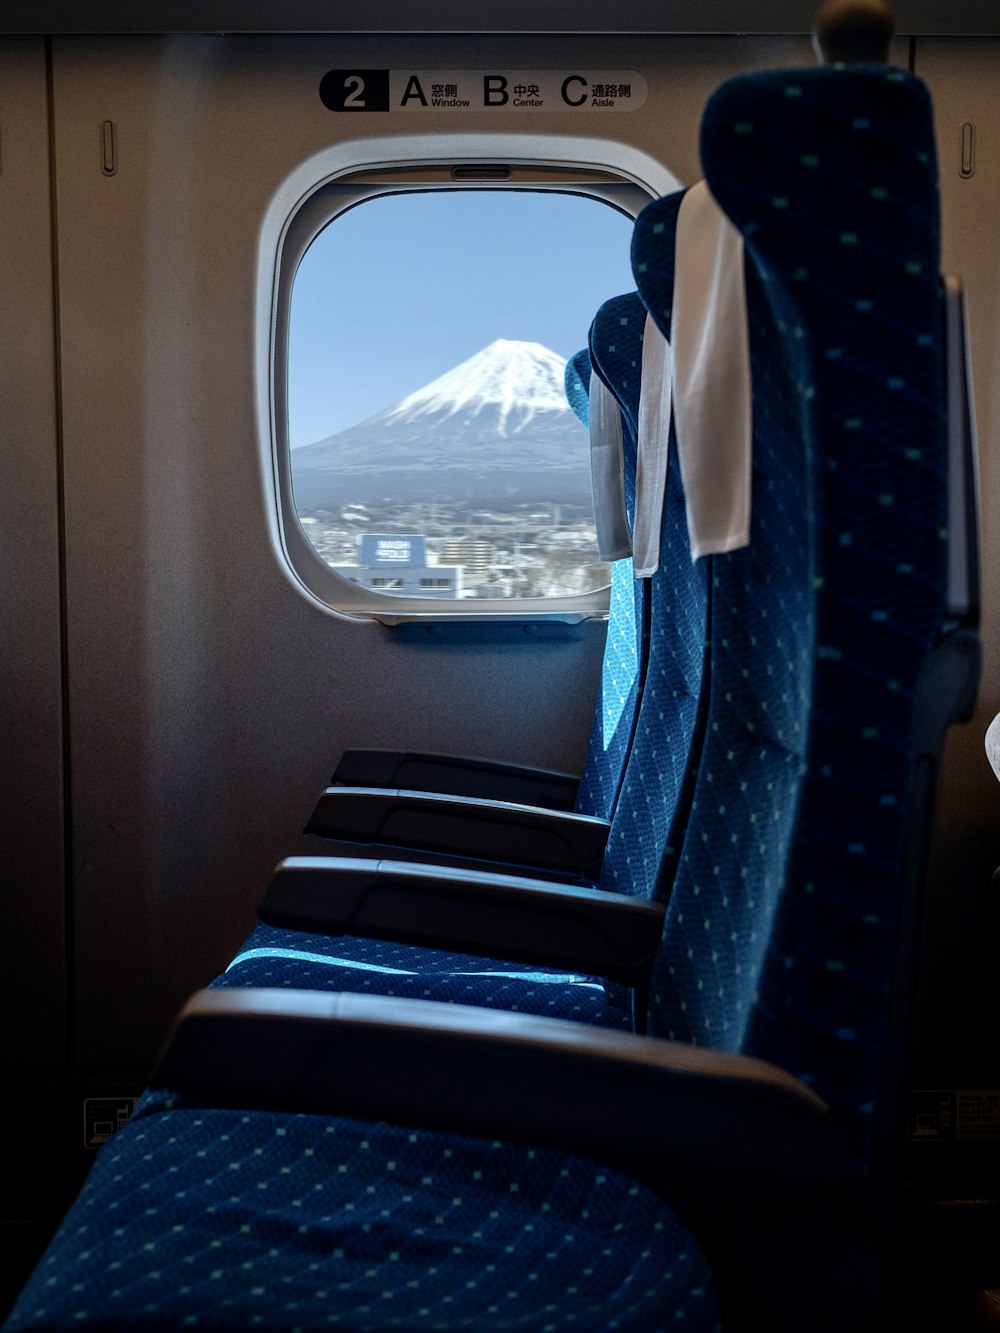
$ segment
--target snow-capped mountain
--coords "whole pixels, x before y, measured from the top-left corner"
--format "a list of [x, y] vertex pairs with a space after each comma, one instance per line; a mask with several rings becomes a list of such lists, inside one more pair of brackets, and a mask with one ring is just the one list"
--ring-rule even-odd
[[445, 420], [457, 415], [464, 424], [471, 424], [478, 418], [503, 437], [519, 433], [531, 425], [537, 415], [550, 412], [565, 413], [567, 405], [563, 384], [565, 360], [539, 343], [498, 339], [467, 360], [372, 419], [394, 424], [414, 424], [431, 415]]
[[583, 501], [591, 492], [587, 435], [567, 404], [563, 384], [565, 361], [542, 344], [501, 339], [366, 421], [291, 453], [295, 502], [300, 509], [334, 507], [345, 502], [387, 500], [471, 500], [556, 498]]

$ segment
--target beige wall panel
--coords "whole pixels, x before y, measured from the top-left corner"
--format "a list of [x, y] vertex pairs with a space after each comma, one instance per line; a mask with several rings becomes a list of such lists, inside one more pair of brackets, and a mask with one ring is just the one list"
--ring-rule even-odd
[[[401, 638], [382, 625], [338, 619], [304, 597], [283, 569], [272, 542], [271, 495], [257, 435], [254, 324], [258, 234], [270, 200], [290, 172], [341, 134], [516, 129], [509, 117], [436, 113], [419, 124], [390, 113], [378, 127], [328, 113], [316, 93], [325, 70], [346, 65], [445, 68], [597, 66], [640, 69], [650, 83], [643, 111], [614, 117], [552, 115], [528, 127], [561, 134], [621, 134], [686, 178], [697, 177], [697, 121], [705, 97], [721, 79], [750, 66], [804, 61], [806, 44], [798, 40], [612, 39], [272, 39], [208, 37], [56, 41], [54, 53], [66, 469], [69, 664], [71, 682], [77, 999], [81, 1056], [92, 1063], [149, 1059], [180, 1002], [224, 963], [249, 927], [273, 862], [293, 847], [310, 805], [344, 746], [372, 744], [443, 748], [574, 767], [582, 760], [598, 672], [602, 629], [591, 624], [560, 644], [531, 637], [499, 647]], [[100, 173], [99, 126], [107, 118], [117, 123], [119, 170], [112, 178]]]

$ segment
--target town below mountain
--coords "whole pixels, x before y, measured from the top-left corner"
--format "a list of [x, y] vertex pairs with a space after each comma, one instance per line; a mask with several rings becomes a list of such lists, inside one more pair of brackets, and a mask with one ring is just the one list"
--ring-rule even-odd
[[[567, 404], [563, 384], [565, 360], [539, 343], [500, 339], [375, 416], [290, 454], [296, 511], [311, 542], [325, 561], [354, 582], [391, 594], [449, 599], [557, 596], [589, 591], [608, 583], [607, 567], [598, 560], [594, 530], [587, 433]], [[391, 539], [411, 539], [405, 560]], [[386, 570], [372, 552], [395, 552]]]

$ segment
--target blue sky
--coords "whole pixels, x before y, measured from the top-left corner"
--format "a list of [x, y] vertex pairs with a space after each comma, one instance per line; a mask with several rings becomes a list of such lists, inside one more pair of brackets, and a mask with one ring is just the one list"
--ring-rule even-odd
[[316, 240], [300, 264], [292, 295], [288, 367], [289, 433], [293, 449], [367, 419], [499, 338], [538, 341], [566, 358], [585, 345], [590, 321], [601, 302], [634, 288], [629, 261], [632, 221], [599, 201], [578, 196], [507, 191], [452, 191], [379, 197], [358, 206], [334, 221]]

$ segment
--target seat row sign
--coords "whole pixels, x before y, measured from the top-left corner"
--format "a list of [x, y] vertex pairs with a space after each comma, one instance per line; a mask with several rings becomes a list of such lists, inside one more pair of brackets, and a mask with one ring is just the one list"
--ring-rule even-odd
[[324, 106], [335, 112], [527, 111], [564, 112], [609, 112], [638, 110], [646, 100], [647, 86], [642, 74], [630, 70], [594, 71], [399, 71], [380, 69], [338, 69], [329, 71], [320, 82], [320, 96]]

